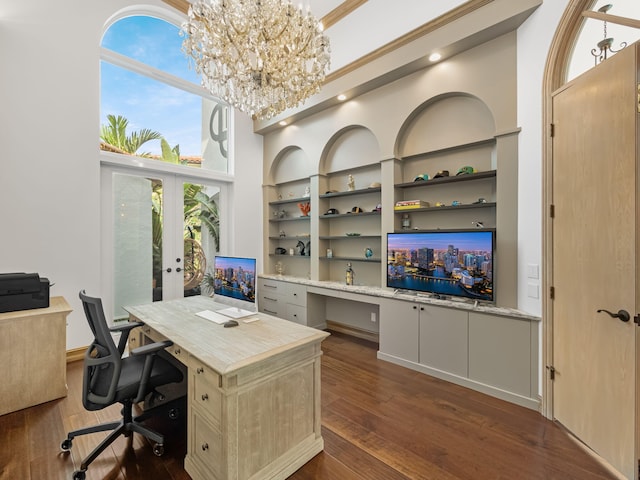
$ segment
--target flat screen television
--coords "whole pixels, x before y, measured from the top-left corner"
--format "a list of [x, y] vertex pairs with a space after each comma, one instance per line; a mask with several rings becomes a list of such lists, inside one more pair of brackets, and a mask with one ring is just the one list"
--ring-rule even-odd
[[413, 291], [434, 296], [439, 298], [458, 297], [479, 301], [494, 302], [494, 284], [493, 280], [495, 244], [495, 229], [471, 229], [469, 230], [446, 230], [392, 233], [387, 233], [387, 286], [394, 289]]
[[241, 308], [247, 308], [255, 310], [256, 286], [256, 258], [224, 256], [215, 256], [214, 261], [214, 297], [217, 302]]

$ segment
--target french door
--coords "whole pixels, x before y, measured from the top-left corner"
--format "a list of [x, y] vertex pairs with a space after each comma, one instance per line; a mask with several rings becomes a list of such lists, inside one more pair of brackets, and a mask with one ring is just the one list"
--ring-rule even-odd
[[104, 308], [113, 319], [126, 318], [127, 314], [121, 307], [208, 293], [201, 285], [213, 262], [213, 258], [220, 248], [221, 228], [225, 216], [223, 209], [226, 190], [225, 184], [206, 179], [159, 171], [145, 171], [120, 166], [102, 165], [102, 236], [103, 300]]

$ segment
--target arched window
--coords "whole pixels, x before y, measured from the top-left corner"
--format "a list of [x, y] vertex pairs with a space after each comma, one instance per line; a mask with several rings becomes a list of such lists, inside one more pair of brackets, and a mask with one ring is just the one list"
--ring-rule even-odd
[[227, 173], [229, 164], [228, 143], [229, 108], [226, 104], [212, 97], [200, 86], [197, 74], [189, 68], [188, 60], [181, 49], [183, 39], [179, 27], [163, 19], [145, 15], [130, 15], [115, 21], [106, 31], [101, 44], [101, 149], [109, 151], [147, 157], [168, 162]]
[[203, 279], [210, 274], [216, 253], [228, 247], [229, 218], [227, 200], [228, 187], [233, 181], [228, 143], [230, 108], [203, 89], [195, 72], [189, 68], [187, 57], [181, 52], [180, 18], [159, 10], [150, 10], [150, 14], [139, 13], [139, 9], [127, 9], [113, 18], [101, 41], [100, 60], [101, 87], [100, 114], [100, 134], [102, 189], [102, 216], [103, 284], [110, 302], [104, 302], [112, 318], [127, 317], [121, 306], [209, 293], [201, 288]]

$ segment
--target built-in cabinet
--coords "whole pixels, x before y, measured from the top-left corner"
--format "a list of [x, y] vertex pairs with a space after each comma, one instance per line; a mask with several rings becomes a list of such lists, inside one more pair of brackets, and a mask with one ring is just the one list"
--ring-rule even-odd
[[[509, 309], [399, 294], [379, 287], [350, 287], [334, 282], [317, 281], [267, 275], [260, 275], [258, 282], [258, 310], [262, 312], [322, 329], [329, 323], [335, 328], [335, 304], [355, 318], [364, 310], [371, 319], [370, 327], [364, 328], [365, 323], [349, 326], [348, 321], [334, 329], [377, 341], [379, 345], [378, 358], [452, 382], [533, 409], [538, 409], [538, 340], [539, 318]], [[306, 318], [297, 308], [306, 304]]]
[[326, 327], [323, 313], [324, 311], [323, 305], [319, 304], [314, 297], [308, 298], [307, 293], [307, 287], [301, 284], [279, 281], [271, 279], [258, 278], [258, 308], [260, 312], [275, 316], [303, 325], [318, 328], [322, 328]]
[[404, 300], [382, 299], [380, 303], [380, 348], [377, 357], [459, 384], [532, 408], [537, 408], [538, 350], [538, 320], [534, 318], [509, 316], [451, 308], [446, 308]]

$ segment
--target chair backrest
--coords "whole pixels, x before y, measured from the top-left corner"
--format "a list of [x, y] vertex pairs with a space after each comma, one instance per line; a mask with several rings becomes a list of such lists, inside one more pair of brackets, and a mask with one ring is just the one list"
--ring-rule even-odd
[[86, 351], [84, 359], [83, 390], [83, 405], [88, 410], [98, 410], [113, 404], [121, 370], [121, 355], [113, 339], [106, 320], [100, 298], [90, 297], [82, 290], [79, 295], [82, 302], [86, 317], [95, 338]]

